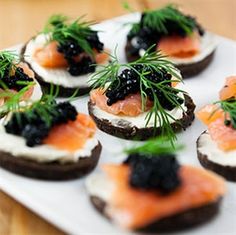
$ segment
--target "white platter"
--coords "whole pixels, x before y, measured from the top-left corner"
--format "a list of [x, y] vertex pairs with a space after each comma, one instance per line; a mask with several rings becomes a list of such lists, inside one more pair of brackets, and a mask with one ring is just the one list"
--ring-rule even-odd
[[[128, 231], [122, 230], [109, 222], [94, 210], [89, 201], [84, 186], [84, 179], [62, 182], [48, 182], [30, 179], [16, 175], [2, 169], [0, 169], [0, 188], [18, 201], [61, 229], [67, 233], [83, 235], [88, 234], [132, 234]], [[215, 57], [211, 65], [203, 72], [197, 76], [185, 81], [185, 87], [194, 100], [198, 108], [217, 99], [217, 95], [224, 82], [225, 77], [236, 73], [236, 42], [217, 36], [219, 43]], [[188, 230], [180, 234], [235, 234], [236, 228], [235, 218], [236, 216], [236, 183], [227, 183], [228, 188], [228, 192], [224, 200], [221, 212], [215, 219], [208, 223], [191, 230]], [[112, 49], [118, 44], [117, 53], [121, 61], [125, 61], [123, 51], [127, 30], [122, 28], [123, 23], [133, 21], [139, 16], [136, 14], [132, 15], [128, 15], [103, 22], [95, 27], [101, 30], [100, 36], [107, 46]], [[196, 119], [192, 126], [183, 133], [179, 135], [179, 140], [186, 144], [186, 148], [179, 156], [180, 162], [200, 166], [197, 159], [195, 143], [198, 136], [206, 128]], [[103, 145], [103, 149], [100, 162], [118, 162], [120, 159], [118, 155], [121, 149], [131, 142], [119, 139], [98, 131], [97, 135]], [[75, 102], [79, 111], [87, 113], [87, 103], [88, 97], [83, 97]], [[20, 47], [14, 47], [16, 50]]]

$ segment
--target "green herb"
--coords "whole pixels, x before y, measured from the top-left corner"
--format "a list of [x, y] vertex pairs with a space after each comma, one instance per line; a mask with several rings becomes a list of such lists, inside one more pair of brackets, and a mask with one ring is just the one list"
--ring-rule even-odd
[[17, 54], [12, 51], [1, 51], [0, 54], [0, 79], [2, 79], [6, 74], [6, 72], [9, 73], [13, 70], [18, 62], [19, 64], [19, 58]]
[[35, 85], [35, 82], [27, 82], [26, 86], [16, 93], [6, 89], [5, 90], [0, 92], [0, 99], [3, 98], [5, 99], [4, 103], [1, 107], [0, 105], [0, 116], [4, 115], [7, 113], [15, 111], [18, 111], [22, 109], [20, 102], [22, 101], [25, 94], [31, 87]]
[[[177, 120], [166, 111], [162, 106], [154, 90], [154, 88], [162, 91], [166, 99], [172, 103], [175, 107], [183, 109], [181, 105], [178, 101], [179, 97], [176, 93], [186, 93], [179, 89], [166, 85], [167, 83], [174, 82], [180, 82], [181, 78], [178, 71], [170, 61], [164, 56], [159, 52], [149, 52], [153, 49], [150, 47], [141, 58], [134, 62], [123, 64], [119, 63], [116, 55], [110, 55], [111, 59], [110, 64], [102, 66], [100, 70], [95, 73], [90, 80], [93, 88], [99, 88], [107, 90], [111, 87], [115, 87], [119, 84], [119, 80], [118, 76], [120, 71], [126, 68], [130, 69], [136, 72], [140, 82], [140, 90], [142, 105], [142, 110], [145, 111], [148, 94], [146, 92], [147, 89], [151, 89], [154, 98], [153, 107], [147, 112], [146, 121], [146, 127], [150, 121], [153, 116], [154, 118], [154, 132], [156, 132], [158, 121], [160, 126], [162, 135], [167, 135], [172, 144], [176, 137], [175, 133], [172, 128], [170, 120], [177, 122]], [[148, 77], [149, 72], [145, 72], [149, 70], [159, 72], [165, 70], [177, 79], [174, 80], [167, 80], [156, 83], [149, 80]], [[135, 69], [133, 65], [145, 65], [146, 71], [140, 72]]]
[[[230, 99], [218, 101], [214, 103], [219, 104], [220, 104], [221, 109], [225, 112], [225, 124], [229, 125], [230, 123], [235, 130], [236, 128], [236, 99], [234, 98], [230, 98]], [[229, 121], [226, 114], [228, 114], [230, 119]]]
[[183, 149], [184, 147], [183, 145], [179, 145], [179, 144], [174, 146], [170, 143], [168, 138], [166, 137], [161, 137], [157, 138], [151, 139], [145, 142], [144, 144], [136, 146], [133, 147], [125, 150], [125, 153], [128, 154], [133, 154], [137, 153], [144, 154], [152, 154], [156, 155], [167, 154], [175, 153], [175, 152]]
[[[60, 87], [52, 84], [50, 86], [49, 92], [48, 94], [44, 94], [40, 100], [36, 101], [29, 100], [22, 103], [22, 99], [27, 91], [33, 86], [36, 84], [32, 81], [31, 83], [27, 83], [27, 86], [20, 90], [19, 92], [15, 93], [5, 90], [7, 91], [0, 92], [0, 99], [5, 98], [6, 99], [4, 103], [0, 108], [0, 116], [2, 116], [8, 113], [13, 112], [17, 114], [17, 113], [24, 112], [24, 118], [28, 118], [30, 121], [30, 119], [35, 117], [36, 116], [40, 116], [42, 120], [46, 123], [47, 126], [50, 126], [53, 119], [54, 118], [52, 117], [57, 115], [57, 111], [55, 108], [57, 104], [56, 102], [56, 98], [58, 97]], [[75, 93], [70, 97], [69, 96], [68, 101], [75, 100], [75, 96], [77, 94]], [[18, 122], [20, 125], [22, 116], [18, 114]]]
[[75, 40], [78, 44], [84, 51], [90, 55], [93, 55], [93, 51], [92, 48], [86, 38], [94, 32], [90, 27], [93, 23], [94, 22], [88, 22], [83, 20], [84, 16], [80, 17], [76, 20], [70, 23], [68, 18], [66, 16], [62, 15], [54, 15], [49, 18], [49, 19], [45, 26], [43, 31], [40, 33], [43, 33], [49, 35], [49, 42], [54, 40], [58, 42], [60, 44], [62, 44], [69, 40]]
[[129, 11], [130, 12], [134, 12], [134, 9], [132, 8], [131, 7], [127, 1], [123, 1], [122, 4], [123, 8]]
[[173, 22], [179, 28], [187, 35], [190, 35], [196, 27], [196, 21], [192, 18], [188, 17], [178, 10], [177, 6], [172, 4], [169, 4], [163, 8], [155, 10], [148, 10], [144, 11], [144, 14], [142, 20], [142, 26], [140, 21], [140, 23], [134, 23], [131, 30], [130, 34], [137, 34], [137, 33], [141, 28], [142, 27], [146, 27], [151, 29], [159, 33], [164, 35], [168, 35], [169, 34], [169, 30], [167, 26], [167, 22]]

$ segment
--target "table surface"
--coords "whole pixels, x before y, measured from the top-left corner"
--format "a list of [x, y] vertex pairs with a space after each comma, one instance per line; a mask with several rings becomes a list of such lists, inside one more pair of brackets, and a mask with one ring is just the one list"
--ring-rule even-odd
[[[57, 13], [62, 13], [70, 16], [73, 18], [86, 14], [86, 18], [97, 22], [127, 13], [122, 6], [123, 0], [59, 0], [42, 0], [38, 1], [26, 0], [0, 0], [0, 49], [4, 48], [27, 41], [33, 35], [42, 28], [44, 23], [50, 15]], [[174, 2], [180, 5], [184, 10], [190, 14], [195, 15], [205, 28], [216, 33], [230, 38], [236, 40], [236, 16], [235, 12], [236, 6], [236, 0], [175, 0]], [[0, 235], [11, 235], [15, 234], [19, 235], [34, 234], [63, 234], [63, 233], [15, 201], [4, 193], [0, 191]], [[128, 0], [131, 7], [138, 11], [145, 9], [158, 7], [170, 2], [166, 0]]]

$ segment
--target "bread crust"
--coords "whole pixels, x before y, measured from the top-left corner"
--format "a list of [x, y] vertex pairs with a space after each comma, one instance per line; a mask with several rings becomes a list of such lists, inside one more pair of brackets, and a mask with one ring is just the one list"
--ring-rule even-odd
[[91, 156], [80, 158], [77, 162], [69, 163], [61, 163], [57, 162], [45, 163], [41, 163], [31, 160], [24, 158], [24, 156], [18, 157], [13, 156], [11, 153], [0, 151], [0, 166], [14, 173], [32, 178], [47, 180], [67, 180], [81, 177], [87, 174], [93, 170], [96, 166], [98, 162], [101, 151], [101, 145], [102, 144], [98, 143], [91, 152]]
[[228, 166], [221, 165], [210, 160], [209, 159], [207, 155], [200, 152], [199, 149], [200, 144], [199, 144], [201, 136], [207, 132], [205, 131], [198, 137], [197, 142], [197, 154], [199, 161], [203, 167], [215, 172], [220, 175], [224, 177], [226, 180], [236, 182], [236, 166], [232, 166], [226, 165]]
[[[137, 231], [144, 232], [149, 232], [153, 233], [158, 232], [174, 232], [176, 231], [185, 229], [199, 225], [207, 222], [216, 216], [219, 210], [222, 199], [222, 197], [220, 197], [215, 201], [202, 206], [195, 208], [189, 209], [185, 211], [157, 220], [149, 224], [144, 227], [137, 229]], [[106, 212], [107, 203], [99, 197], [91, 195], [90, 200], [96, 209], [103, 215], [110, 220], [112, 220], [112, 219]]]
[[[95, 105], [90, 100], [88, 103], [88, 108], [90, 116], [93, 118], [98, 128], [107, 133], [121, 138], [128, 139], [141, 140], [145, 140], [154, 136], [154, 128], [152, 127], [142, 128], [138, 128], [134, 126], [130, 126], [129, 123], [124, 123], [124, 125], [122, 126], [114, 126], [110, 121], [105, 119], [101, 119], [98, 117], [94, 115], [93, 109]], [[189, 126], [190, 126], [194, 119], [194, 115], [195, 105], [192, 100], [190, 96], [186, 95], [185, 96], [185, 104], [187, 108], [186, 112], [180, 120], [171, 124], [172, 127], [175, 132], [180, 132], [178, 131], [184, 130]], [[156, 136], [157, 136], [161, 134], [161, 130], [160, 128], [156, 128], [155, 135]]]

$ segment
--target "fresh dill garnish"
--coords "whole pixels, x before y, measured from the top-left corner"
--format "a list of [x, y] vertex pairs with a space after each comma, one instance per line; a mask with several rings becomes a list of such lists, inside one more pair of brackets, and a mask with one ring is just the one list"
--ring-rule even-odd
[[19, 91], [15, 93], [16, 92], [13, 92], [8, 89], [6, 89], [0, 92], [0, 99], [3, 98], [4, 100], [4, 104], [0, 106], [0, 116], [4, 115], [7, 113], [19, 110], [22, 108], [20, 102], [22, 101], [25, 94], [31, 87], [35, 85], [35, 82], [27, 82], [25, 87], [24, 87]]
[[55, 99], [58, 95], [59, 91], [59, 87], [51, 85], [50, 89], [50, 93], [48, 94], [43, 95], [41, 99], [37, 101], [27, 100], [22, 103], [25, 94], [31, 87], [35, 85], [35, 82], [30, 82], [23, 88], [18, 92], [16, 93], [7, 90], [2, 92], [0, 92], [0, 98], [5, 98], [5, 102], [4, 103], [0, 108], [0, 115], [3, 115], [8, 113], [12, 113], [23, 112], [21, 111], [27, 112], [28, 117], [30, 117], [34, 115], [34, 111], [36, 110], [40, 117], [41, 117], [49, 126], [51, 121], [50, 116], [50, 112], [54, 112], [53, 107], [56, 104]]
[[[0, 99], [5, 97], [5, 102], [0, 108], [0, 117], [8, 113], [12, 113], [19, 114], [24, 112], [24, 119], [25, 117], [29, 120], [37, 116], [49, 127], [52, 123], [52, 122], [56, 115], [58, 115], [56, 98], [58, 97], [60, 87], [52, 84], [50, 86], [49, 93], [42, 96], [40, 100], [35, 101], [29, 100], [22, 102], [25, 94], [31, 87], [35, 85], [35, 82], [31, 82], [26, 84], [26, 86], [16, 93], [12, 93], [12, 92], [7, 90], [0, 93]], [[68, 101], [72, 101], [76, 99], [76, 92], [70, 98], [69, 96]], [[22, 116], [17, 114], [18, 119], [18, 123], [20, 126]]]
[[[225, 123], [228, 127], [228, 125], [232, 125], [233, 128], [236, 129], [236, 100], [234, 97], [226, 100], [223, 100], [215, 102], [215, 104], [219, 104], [221, 109], [225, 112]], [[228, 116], [226, 115], [227, 113], [228, 115]]]
[[85, 21], [83, 16], [71, 22], [68, 20], [70, 19], [63, 15], [54, 15], [49, 18], [49, 19], [45, 26], [43, 31], [41, 33], [47, 34], [49, 37], [49, 42], [54, 40], [61, 44], [65, 43], [68, 40], [74, 40], [87, 54], [92, 55], [93, 55], [93, 50], [87, 39], [94, 31], [89, 27], [94, 23], [92, 22]]
[[197, 24], [194, 18], [185, 15], [180, 11], [178, 9], [176, 5], [172, 4], [168, 4], [168, 5], [160, 9], [151, 10], [147, 10], [143, 12], [142, 18], [140, 23], [134, 23], [130, 32], [131, 35], [135, 35], [141, 28], [146, 27], [162, 35], [169, 35], [169, 30], [168, 26], [170, 22], [175, 25], [174, 29], [181, 29], [182, 32], [186, 35], [190, 35], [197, 26]]
[[153, 139], [147, 140], [144, 144], [135, 146], [124, 150], [125, 153], [128, 154], [143, 154], [156, 155], [160, 155], [171, 154], [181, 150], [185, 147], [184, 146], [179, 144], [175, 144], [174, 146], [170, 143], [168, 137], [164, 136], [162, 137], [155, 138]]
[[[129, 69], [135, 72], [139, 79], [139, 83], [142, 106], [142, 110], [146, 112], [146, 106], [148, 97], [150, 97], [150, 92], [153, 99], [153, 105], [149, 111], [147, 111], [146, 120], [146, 125], [147, 127], [151, 119], [154, 119], [154, 135], [155, 133], [159, 122], [161, 131], [161, 135], [166, 135], [172, 143], [176, 140], [176, 136], [174, 131], [171, 126], [171, 121], [178, 122], [163, 106], [160, 101], [160, 100], [155, 91], [156, 90], [160, 91], [163, 95], [163, 98], [167, 100], [176, 108], [182, 108], [180, 101], [180, 98], [183, 102], [183, 99], [177, 94], [180, 93], [184, 94], [184, 91], [173, 87], [170, 85], [166, 85], [175, 82], [181, 82], [182, 80], [180, 75], [178, 71], [170, 61], [164, 56], [159, 52], [149, 52], [153, 49], [150, 47], [141, 58], [133, 62], [123, 64], [118, 62], [118, 59], [116, 55], [110, 55], [112, 60], [108, 65], [104, 65], [90, 78], [91, 85], [94, 89], [98, 88], [106, 90], [104, 92], [105, 94], [108, 89], [114, 89], [119, 86], [120, 81], [118, 76], [120, 72], [125, 69]], [[147, 78], [149, 77], [150, 71], [158, 72], [165, 71], [176, 79], [170, 79], [158, 82], [154, 82]], [[143, 66], [144, 70], [140, 71], [134, 68], [138, 66]]]
[[7, 72], [8, 76], [19, 62], [19, 56], [15, 53], [12, 51], [1, 51], [0, 54], [0, 79], [1, 79], [5, 76]]

